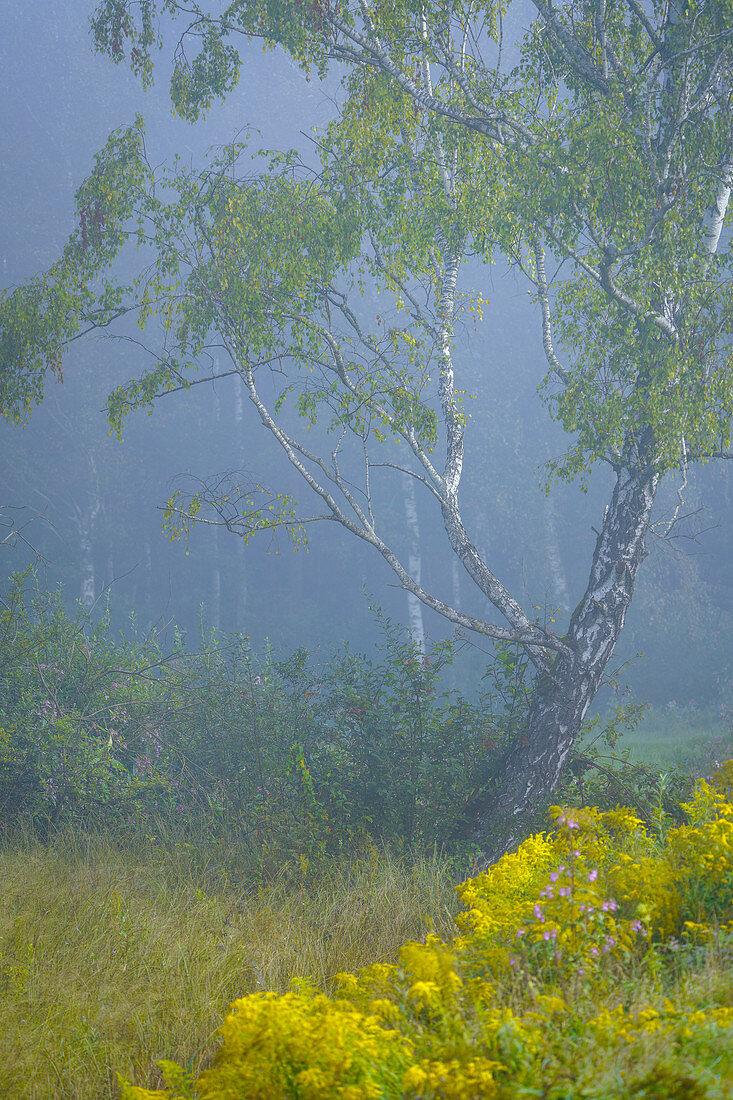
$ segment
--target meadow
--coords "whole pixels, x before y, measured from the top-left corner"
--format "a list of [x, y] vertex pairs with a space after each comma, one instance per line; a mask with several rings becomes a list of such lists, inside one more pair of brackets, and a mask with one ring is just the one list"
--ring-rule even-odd
[[334, 973], [395, 958], [402, 942], [423, 937], [427, 925], [446, 937], [454, 933], [453, 917], [458, 907], [449, 862], [436, 856], [407, 864], [375, 852], [314, 875], [306, 866], [266, 885], [236, 886], [207, 864], [206, 853], [161, 837], [121, 849], [106, 837], [66, 834], [45, 847], [31, 841], [6, 847], [0, 855], [0, 1016], [0, 1097], [116, 1097], [115, 1069], [141, 1085], [160, 1081], [153, 1061], [168, 1056], [197, 1071], [215, 1048], [213, 1034], [233, 997], [260, 990], [286, 991], [292, 978], [307, 973], [324, 989], [332, 989]]
[[724, 770], [716, 788], [694, 783], [733, 753], [728, 715], [695, 707], [610, 711], [590, 727], [557, 802], [598, 807], [559, 817], [540, 807], [534, 837], [483, 875], [475, 852], [457, 842], [442, 848], [461, 798], [486, 775], [487, 763], [520, 729], [527, 697], [521, 660], [504, 652], [492, 671], [492, 696], [472, 702], [440, 691], [439, 675], [453, 655], [444, 642], [423, 654], [389, 630], [381, 663], [345, 651], [316, 673], [301, 650], [282, 661], [255, 657], [241, 641], [163, 660], [151, 640], [111, 639], [103, 624], [85, 631], [54, 601], [29, 602], [21, 591], [4, 608], [0, 751], [0, 1096], [18, 1098], [151, 1098], [351, 1100], [426, 1097], [570, 1100], [722, 1100], [733, 1092], [733, 769]]
[[[138, 832], [119, 844], [109, 834], [68, 828], [48, 842], [17, 834], [0, 852], [0, 1002], [4, 1026], [0, 1032], [0, 1096], [34, 1099], [120, 1097], [118, 1076], [146, 1090], [165, 1087], [158, 1061], [172, 1060], [194, 1080], [209, 1066], [221, 1042], [217, 1032], [233, 999], [270, 990], [283, 995], [297, 978], [306, 975], [319, 990], [334, 995], [339, 973], [397, 961], [404, 943], [424, 943], [430, 934], [447, 943], [456, 936], [460, 905], [455, 886], [474, 868], [439, 853], [396, 856], [371, 844], [360, 853], [312, 867], [305, 856], [264, 879], [247, 883], [248, 870], [223, 838], [200, 845], [179, 831]], [[693, 1100], [728, 1096], [733, 1085], [733, 940], [717, 912], [710, 935], [689, 939], [667, 934], [645, 952], [617, 960], [603, 978], [564, 996], [573, 1007], [572, 1069], [547, 1054], [547, 1090], [538, 1092], [532, 1082], [495, 1094], [504, 1097], [666, 1097]], [[697, 1018], [701, 1025], [695, 1045], [683, 1039], [684, 1022], [673, 1035], [661, 1031], [607, 1041], [603, 1084], [596, 1082], [597, 1050], [577, 1022], [601, 1018], [621, 1006], [629, 1018], [638, 1010], [644, 1020]], [[557, 982], [539, 974], [527, 981], [505, 966], [491, 983], [508, 1019], [525, 1019], [558, 994]], [[469, 1081], [462, 1092], [416, 1087], [411, 1091], [278, 1091], [271, 1082], [263, 1091], [212, 1092], [211, 1096], [491, 1096], [488, 1085]], [[706, 1013], [729, 1006], [730, 1016], [705, 1042]], [[692, 757], [701, 750], [696, 728], [685, 737], [676, 729], [676, 742]], [[159, 1094], [196, 1097], [196, 1090]]]
[[731, 716], [725, 707], [712, 708], [674, 703], [665, 707], [646, 707], [636, 728], [624, 734], [623, 742], [633, 759], [662, 771], [666, 768], [682, 767], [695, 777], [706, 775], [719, 763], [726, 759], [731, 750]]

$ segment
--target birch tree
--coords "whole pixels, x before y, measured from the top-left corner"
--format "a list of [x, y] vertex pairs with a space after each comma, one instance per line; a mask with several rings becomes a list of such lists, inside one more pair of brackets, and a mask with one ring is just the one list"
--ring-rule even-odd
[[[500, 762], [493, 780], [463, 811], [464, 831], [493, 859], [520, 840], [529, 817], [554, 789], [619, 638], [654, 526], [652, 512], [660, 479], [671, 473], [683, 486], [691, 463], [729, 456], [733, 402], [731, 256], [725, 223], [733, 178], [733, 5], [730, 0], [572, 0], [559, 4], [533, 0], [534, 20], [522, 38], [519, 64], [506, 66], [501, 9], [485, 1], [237, 0], [227, 5], [106, 0], [92, 18], [97, 46], [150, 80], [161, 14], [176, 23], [172, 99], [179, 114], [193, 122], [239, 80], [243, 43], [254, 36], [287, 50], [305, 68], [321, 74], [334, 65], [344, 80], [339, 118], [317, 139], [317, 165], [284, 152], [256, 176], [242, 172], [242, 148], [232, 145], [201, 170], [153, 172], [146, 160], [142, 122], [112, 136], [78, 195], [79, 223], [52, 271], [6, 296], [2, 304], [3, 410], [18, 415], [40, 396], [44, 373], [60, 370], [64, 348], [85, 331], [112, 325], [130, 311], [142, 327], [157, 316], [166, 335], [149, 371], [110, 395], [110, 421], [119, 427], [128, 411], [226, 374], [238, 374], [260, 425], [281, 447], [315, 506], [231, 482], [208, 484], [191, 499], [172, 498], [166, 517], [175, 531], [195, 522], [218, 523], [245, 539], [262, 530], [284, 529], [297, 544], [317, 521], [335, 522], [380, 553], [405, 591], [459, 627], [525, 649], [536, 673], [525, 734]], [[605, 465], [614, 479], [582, 590], [562, 636], [536, 621], [479, 553], [461, 507], [460, 488], [470, 424], [463, 406], [465, 368], [455, 350], [454, 327], [462, 303], [482, 307], [481, 287], [463, 287], [468, 256], [519, 268], [533, 291], [547, 367], [539, 392], [568, 435], [568, 449], [550, 465], [553, 477], [585, 481], [595, 466]], [[435, 510], [460, 568], [485, 599], [485, 616], [472, 615], [424, 585], [383, 529], [375, 483], [391, 476], [398, 496], [407, 477]], [[110, 279], [107, 269], [128, 241], [143, 249], [150, 263], [128, 286]], [[308, 429], [319, 423], [329, 444], [318, 450]], [[675, 516], [655, 526], [662, 536], [670, 532]], [[377, 315], [363, 308], [378, 295]]]

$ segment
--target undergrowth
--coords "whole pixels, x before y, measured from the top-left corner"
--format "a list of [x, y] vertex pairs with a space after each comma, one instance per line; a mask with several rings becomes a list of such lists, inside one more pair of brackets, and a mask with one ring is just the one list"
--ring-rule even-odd
[[83, 608], [68, 614], [59, 595], [38, 591], [31, 576], [19, 575], [0, 602], [0, 827], [11, 832], [20, 820], [42, 837], [66, 827], [108, 829], [118, 838], [138, 836], [143, 820], [152, 832], [179, 832], [198, 846], [225, 838], [250, 855], [250, 872], [265, 874], [291, 858], [330, 859], [372, 843], [426, 853], [450, 835], [470, 795], [485, 784], [492, 767], [520, 732], [527, 706], [526, 659], [515, 649], [500, 649], [490, 666], [490, 690], [473, 702], [445, 689], [441, 677], [454, 658], [453, 641], [434, 642], [425, 652], [377, 610], [384, 638], [376, 658], [342, 648], [317, 668], [302, 647], [278, 659], [271, 651], [256, 655], [245, 636], [203, 637], [194, 652], [176, 635], [167, 649], [158, 635], [112, 634], [107, 617], [93, 623]]
[[733, 1089], [733, 762], [729, 762], [709, 784], [701, 780], [679, 826], [661, 816], [655, 835], [629, 810], [554, 809], [552, 830], [529, 837], [518, 850], [458, 888], [465, 910], [458, 915], [459, 934], [447, 940], [436, 934], [402, 946], [397, 960], [339, 974], [336, 993], [330, 995], [309, 978], [294, 983], [288, 993], [261, 992], [236, 998], [217, 1034], [218, 1051], [200, 1075], [169, 1059], [158, 1062], [167, 1087], [155, 1091], [121, 1082], [123, 1100], [367, 1100], [420, 1098], [522, 1100], [541, 1096], [547, 1100], [659, 1098], [682, 1100], [723, 1100]]
[[422, 652], [385, 619], [381, 660], [343, 650], [317, 670], [301, 648], [281, 660], [252, 653], [246, 638], [206, 639], [194, 654], [177, 639], [167, 653], [158, 637], [111, 636], [108, 621], [75, 616], [20, 576], [0, 606], [0, 1096], [27, 1098], [330, 1100], [496, 1097], [500, 1100], [712, 1100], [733, 1095], [733, 764], [711, 775], [732, 744], [727, 716], [697, 767], [659, 769], [634, 759], [621, 740], [638, 725], [643, 709], [630, 702], [585, 729], [556, 797], [573, 810], [557, 810], [517, 852], [480, 875], [471, 850], [438, 846], [523, 728], [531, 693], [525, 659], [517, 649], [499, 647], [486, 675], [490, 691], [473, 702], [442, 689], [441, 673], [453, 659], [453, 643], [442, 642]]

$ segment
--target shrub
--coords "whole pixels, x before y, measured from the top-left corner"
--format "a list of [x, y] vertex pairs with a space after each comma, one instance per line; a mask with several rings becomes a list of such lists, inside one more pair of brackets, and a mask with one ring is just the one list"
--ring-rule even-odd
[[603, 722], [598, 715], [587, 722], [571, 753], [558, 794], [569, 801], [579, 799], [600, 809], [611, 809], [620, 802], [635, 811], [646, 821], [661, 830], [668, 819], [680, 824], [684, 817], [679, 805], [691, 794], [695, 780], [689, 771], [678, 765], [663, 772], [632, 759], [629, 746], [619, 747], [624, 734], [637, 728], [646, 709], [644, 704], [628, 702], [618, 706]]
[[152, 812], [169, 802], [169, 780], [161, 766], [163, 729], [171, 702], [170, 684], [159, 673], [162, 655], [155, 644], [131, 639], [121, 648], [110, 635], [107, 618], [92, 628], [84, 611], [71, 616], [64, 610], [60, 595], [32, 591], [28, 575], [17, 575], [0, 607], [0, 823], [16, 822], [21, 818], [43, 833], [67, 820], [116, 824], [141, 811]]
[[248, 851], [260, 868], [382, 844], [409, 850], [430, 850], [448, 835], [463, 804], [485, 783], [492, 761], [517, 730], [520, 697], [518, 664], [509, 652], [499, 654], [491, 680], [494, 695], [473, 702], [441, 690], [441, 676], [454, 657], [453, 642], [438, 642], [423, 652], [384, 617], [381, 661], [343, 649], [316, 671], [303, 647], [278, 661], [269, 650], [257, 657], [245, 637], [203, 638], [198, 652], [186, 652], [179, 635], [165, 654], [158, 636], [112, 635], [107, 615], [94, 624], [82, 608], [67, 613], [59, 593], [50, 595], [33, 588], [32, 576], [16, 576], [0, 609], [0, 825], [23, 821], [42, 834], [67, 825], [109, 828], [122, 835], [127, 827], [181, 838], [228, 836]]

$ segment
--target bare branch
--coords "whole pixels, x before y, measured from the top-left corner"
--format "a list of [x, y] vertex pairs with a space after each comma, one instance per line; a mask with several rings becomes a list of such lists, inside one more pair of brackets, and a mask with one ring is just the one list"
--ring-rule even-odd
[[393, 469], [409, 476], [424, 486], [434, 497], [440, 503], [442, 503], [442, 499], [428, 480], [428, 479], [408, 468], [397, 463], [387, 461], [383, 462], [375, 462], [368, 460], [368, 470], [374, 469], [385, 468]]

